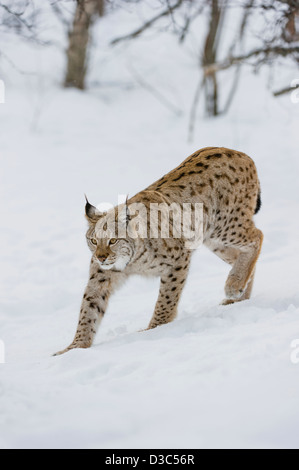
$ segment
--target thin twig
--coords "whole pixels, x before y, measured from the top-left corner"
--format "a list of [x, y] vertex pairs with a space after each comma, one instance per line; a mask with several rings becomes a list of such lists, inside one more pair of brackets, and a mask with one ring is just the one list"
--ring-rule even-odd
[[[230, 48], [230, 54], [231, 56], [237, 43], [239, 46], [239, 50], [242, 46], [244, 41], [244, 34], [249, 16], [254, 5], [255, 0], [249, 0], [247, 4], [244, 8], [244, 13], [243, 17], [238, 34], [235, 40]], [[241, 71], [241, 62], [239, 62], [236, 67], [234, 77], [232, 83], [232, 85], [222, 112], [225, 114], [228, 110], [235, 95], [240, 77]]]
[[19, 13], [11, 10], [7, 5], [0, 4], [0, 7], [4, 9], [4, 10], [15, 18], [24, 26], [30, 31], [31, 31], [33, 27], [34, 26], [29, 24], [22, 18], [23, 14], [24, 16], [25, 10]]
[[178, 2], [172, 6], [170, 6], [154, 17], [147, 21], [140, 27], [136, 30], [126, 35], [113, 39], [110, 44], [113, 45], [125, 40], [129, 40], [135, 38], [145, 31], [147, 29], [153, 25], [156, 21], [163, 17], [170, 15], [176, 9], [180, 7], [183, 2], [183, 0], [178, 0]]
[[293, 91], [299, 88], [299, 83], [293, 86], [289, 86], [275, 92], [273, 92], [273, 96], [277, 97], [282, 95]]
[[203, 87], [205, 79], [205, 78], [204, 74], [199, 80], [197, 85], [192, 104], [191, 108], [189, 121], [188, 136], [188, 141], [191, 142], [193, 138], [194, 129], [194, 125], [196, 118], [196, 113], [200, 96], [200, 93]]
[[184, 41], [187, 34], [189, 30], [191, 23], [203, 12], [205, 5], [205, 3], [204, 3], [193, 13], [194, 14], [187, 17], [186, 16], [185, 24], [181, 30], [179, 41], [181, 43]]
[[205, 76], [213, 74], [216, 72], [227, 69], [234, 65], [249, 59], [253, 57], [256, 57], [262, 54], [269, 56], [273, 54], [285, 57], [291, 54], [295, 53], [299, 53], [299, 46], [288, 47], [278, 46], [272, 46], [274, 47], [269, 47], [257, 49], [251, 51], [246, 54], [238, 56], [233, 57], [229, 57], [225, 60], [221, 62], [207, 65], [203, 67]]
[[19, 68], [7, 55], [0, 50], [0, 57], [3, 57], [15, 71], [22, 75], [34, 76], [38, 76], [37, 72], [29, 72]]
[[144, 79], [134, 68], [131, 64], [130, 64], [128, 68], [136, 81], [141, 86], [148, 91], [161, 103], [168, 109], [172, 112], [179, 116], [182, 114], [182, 110], [172, 103], [158, 90], [146, 81]]

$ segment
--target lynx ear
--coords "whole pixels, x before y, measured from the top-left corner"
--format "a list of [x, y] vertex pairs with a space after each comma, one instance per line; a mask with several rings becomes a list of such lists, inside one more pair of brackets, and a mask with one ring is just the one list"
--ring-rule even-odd
[[85, 194], [86, 203], [85, 208], [85, 215], [89, 223], [92, 224], [96, 223], [102, 215], [102, 213], [94, 206], [90, 204]]
[[121, 206], [118, 214], [118, 219], [123, 225], [127, 226], [129, 222], [131, 219], [131, 217], [129, 213], [128, 204], [128, 196], [126, 199], [126, 202]]

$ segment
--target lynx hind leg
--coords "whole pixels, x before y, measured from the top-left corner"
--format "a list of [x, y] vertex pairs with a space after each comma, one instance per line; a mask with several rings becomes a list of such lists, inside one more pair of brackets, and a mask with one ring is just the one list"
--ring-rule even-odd
[[228, 299], [239, 300], [245, 293], [248, 286], [249, 292], [252, 286], [248, 285], [253, 278], [255, 266], [261, 250], [263, 237], [262, 232], [254, 227], [247, 235], [246, 240], [247, 243], [240, 247], [240, 253], [233, 265], [226, 282], [225, 287], [225, 294]]
[[255, 267], [261, 249], [263, 237], [263, 233], [254, 226], [243, 234], [242, 243], [238, 242], [234, 245], [228, 245], [220, 244], [212, 251], [217, 255], [232, 266], [232, 268], [228, 276], [225, 286], [226, 299], [222, 303], [225, 305], [250, 298], [254, 279]]
[[[221, 259], [232, 266], [233, 266], [241, 252], [239, 248], [228, 246], [223, 245], [221, 242], [214, 242], [212, 246], [208, 247]], [[237, 300], [228, 299], [228, 298], [224, 299], [221, 303], [221, 305], [226, 305], [234, 303], [238, 301], [244, 300], [242, 295], [242, 297]]]
[[227, 298], [222, 301], [221, 304], [222, 305], [228, 305], [237, 302], [244, 301], [242, 300], [247, 300], [250, 298], [254, 281], [255, 269], [254, 270], [248, 283], [247, 284], [243, 294], [237, 299], [231, 299]]

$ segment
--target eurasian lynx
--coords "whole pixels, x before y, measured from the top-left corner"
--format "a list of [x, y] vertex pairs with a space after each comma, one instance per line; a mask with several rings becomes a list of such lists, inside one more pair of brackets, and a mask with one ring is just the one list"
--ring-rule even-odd
[[[260, 187], [254, 162], [244, 153], [224, 148], [208, 147], [195, 152], [176, 168], [123, 204], [106, 213], [101, 213], [87, 201], [85, 211], [89, 226], [86, 236], [88, 245], [92, 253], [89, 278], [82, 302], [78, 326], [73, 342], [65, 349], [56, 354], [61, 354], [74, 348], [87, 348], [91, 346], [98, 327], [107, 307], [109, 298], [113, 291], [131, 274], [151, 275], [160, 276], [160, 289], [154, 312], [149, 324], [148, 329], [170, 322], [176, 317], [178, 304], [187, 277], [192, 250], [186, 247], [186, 241], [183, 236], [179, 238], [172, 236], [151, 238], [149, 226], [145, 236], [128, 235], [126, 231], [113, 237], [107, 235], [107, 226], [113, 221], [118, 223], [118, 230], [127, 228], [129, 222], [135, 221], [130, 215], [130, 206], [136, 203], [142, 203], [148, 215], [152, 204], [176, 204], [181, 207], [186, 203], [203, 205], [203, 243], [218, 256], [232, 266], [225, 285], [226, 298], [223, 305], [250, 298], [256, 263], [260, 252], [263, 238], [262, 232], [254, 226], [253, 216], [260, 208]], [[173, 216], [170, 223], [173, 231]]]

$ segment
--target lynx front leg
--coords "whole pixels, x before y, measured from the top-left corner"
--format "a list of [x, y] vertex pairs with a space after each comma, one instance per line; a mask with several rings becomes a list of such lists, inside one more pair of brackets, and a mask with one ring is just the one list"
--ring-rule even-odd
[[97, 263], [92, 260], [90, 270], [90, 277], [82, 300], [78, 325], [76, 333], [73, 342], [68, 347], [62, 350], [53, 355], [59, 355], [75, 348], [89, 348], [92, 344], [93, 340], [106, 310], [109, 298], [119, 278], [119, 273], [112, 272], [106, 273], [102, 271], [97, 264]]
[[151, 329], [163, 324], [171, 322], [177, 316], [177, 308], [188, 273], [190, 262], [190, 257], [189, 253], [186, 257], [182, 256], [182, 260], [170, 270], [168, 274], [161, 276], [159, 295], [158, 300], [157, 300], [154, 313], [147, 329]]

